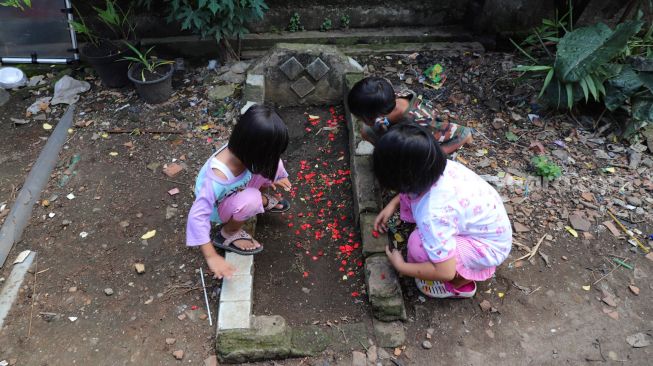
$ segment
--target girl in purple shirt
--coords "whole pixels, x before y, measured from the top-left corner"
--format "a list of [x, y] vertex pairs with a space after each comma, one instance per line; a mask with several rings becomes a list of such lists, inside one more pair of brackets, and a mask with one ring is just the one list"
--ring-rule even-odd
[[[288, 192], [291, 187], [287, 174], [280, 159], [281, 154], [286, 150], [289, 139], [287, 127], [276, 112], [271, 108], [255, 105], [241, 116], [232, 133], [228, 143], [211, 156], [201, 169], [196, 180], [195, 189], [195, 200], [188, 215], [186, 246], [199, 246], [211, 271], [219, 278], [232, 276], [234, 269], [223, 257], [217, 254], [215, 247], [245, 255], [250, 255], [260, 252], [263, 246], [243, 230], [244, 223], [250, 218], [265, 211], [274, 212], [284, 212], [290, 208], [289, 202], [263, 192], [262, 188], [281, 188]], [[212, 223], [220, 225], [220, 230], [212, 242], [210, 235]]]

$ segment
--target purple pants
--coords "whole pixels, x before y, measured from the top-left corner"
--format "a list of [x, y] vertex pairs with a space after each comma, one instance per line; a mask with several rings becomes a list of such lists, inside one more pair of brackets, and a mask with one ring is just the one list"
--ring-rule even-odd
[[[218, 206], [218, 214], [222, 223], [226, 223], [232, 219], [236, 221], [243, 222], [265, 211], [263, 205], [260, 187], [267, 187], [272, 185], [272, 181], [258, 174], [254, 174], [251, 179], [243, 190], [229, 196], [222, 200]], [[280, 160], [275, 181], [289, 176]]]
[[[491, 278], [495, 271], [496, 267], [481, 267], [474, 265], [481, 257], [480, 252], [485, 250], [483, 245], [472, 238], [467, 236], [456, 236], [456, 250], [455, 254], [456, 264], [456, 270], [459, 275], [468, 280], [481, 281]], [[425, 249], [417, 228], [409, 236], [407, 247], [407, 261], [411, 263], [424, 263], [430, 261], [428, 254]], [[410, 206], [410, 199], [402, 193], [400, 203], [400, 216], [403, 221], [415, 223]]]

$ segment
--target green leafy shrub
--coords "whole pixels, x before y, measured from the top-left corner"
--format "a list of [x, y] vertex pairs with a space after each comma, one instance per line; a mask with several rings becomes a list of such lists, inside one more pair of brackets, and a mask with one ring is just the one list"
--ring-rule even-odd
[[320, 31], [324, 32], [329, 30], [332, 29], [332, 22], [330, 18], [325, 18], [320, 28]]
[[288, 27], [288, 31], [293, 32], [303, 31], [304, 29], [303, 24], [302, 26], [301, 21], [299, 13], [296, 12], [291, 16]]
[[341, 28], [345, 29], [349, 29], [350, 23], [350, 16], [345, 14], [340, 17], [340, 20]]
[[[249, 31], [245, 25], [249, 22], [261, 20], [268, 8], [264, 0], [164, 0], [157, 3], [166, 5], [167, 22], [179, 22], [182, 30], [189, 30], [203, 38], [213, 38], [227, 49], [227, 54], [234, 57], [238, 56], [227, 39], [241, 37]], [[148, 9], [152, 8], [152, 0], [139, 0], [138, 3]]]
[[7, 7], [12, 7], [17, 8], [21, 10], [25, 10], [25, 8], [31, 8], [31, 0], [6, 0], [4, 1], [0, 1], [0, 6]]
[[534, 169], [536, 174], [545, 178], [549, 180], [552, 180], [562, 175], [561, 169], [558, 165], [551, 161], [545, 156], [536, 156], [531, 159], [531, 163]]
[[626, 123], [622, 131], [623, 137], [630, 137], [640, 128], [653, 121], [653, 29], [653, 25], [643, 30], [644, 21], [638, 20], [629, 20], [618, 24], [614, 30], [601, 23], [573, 30], [567, 23], [564, 16], [560, 21], [544, 20], [543, 25], [535, 29], [532, 35], [519, 45], [513, 41], [514, 46], [529, 60], [530, 64], [516, 66], [515, 71], [531, 73], [542, 79], [542, 87], [538, 96], [544, 103], [555, 108], [572, 109], [577, 103], [590, 101], [603, 103], [608, 111], [626, 110], [633, 117]]
[[[117, 0], [106, 0], [104, 8], [93, 6], [97, 20], [113, 33], [113, 37], [124, 40], [130, 40], [135, 38], [135, 23], [133, 17], [133, 9], [131, 6], [125, 10], [117, 4]], [[78, 20], [69, 21], [70, 25], [76, 33], [81, 35], [93, 45], [98, 46], [102, 38], [98, 34], [95, 29], [91, 29], [87, 24], [79, 11], [75, 8]]]

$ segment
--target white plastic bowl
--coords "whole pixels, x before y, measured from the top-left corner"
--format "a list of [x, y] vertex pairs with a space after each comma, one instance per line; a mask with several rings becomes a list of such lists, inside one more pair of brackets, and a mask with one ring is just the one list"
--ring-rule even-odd
[[7, 89], [15, 88], [20, 87], [25, 85], [27, 81], [25, 74], [20, 69], [13, 67], [2, 67], [0, 70], [0, 87]]

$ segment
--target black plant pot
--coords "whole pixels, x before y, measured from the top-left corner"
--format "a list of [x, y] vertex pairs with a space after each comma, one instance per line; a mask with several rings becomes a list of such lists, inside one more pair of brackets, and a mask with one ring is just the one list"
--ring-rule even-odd
[[158, 68], [166, 71], [161, 72], [159, 77], [155, 78], [150, 78], [143, 81], [141, 77], [142, 66], [135, 63], [129, 70], [127, 74], [129, 78], [134, 84], [139, 95], [144, 101], [150, 104], [156, 104], [164, 102], [169, 99], [173, 91], [172, 86], [172, 77], [174, 70], [174, 64], [169, 64], [161, 66]]
[[104, 85], [111, 88], [120, 88], [128, 85], [129, 81], [127, 75], [127, 71], [129, 67], [129, 62], [121, 59], [130, 53], [125, 47], [118, 46], [112, 42], [104, 41], [98, 47], [91, 44], [86, 44], [81, 50], [82, 58], [88, 62], [92, 66], [99, 76]]

